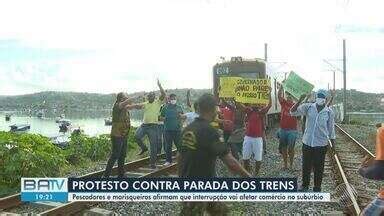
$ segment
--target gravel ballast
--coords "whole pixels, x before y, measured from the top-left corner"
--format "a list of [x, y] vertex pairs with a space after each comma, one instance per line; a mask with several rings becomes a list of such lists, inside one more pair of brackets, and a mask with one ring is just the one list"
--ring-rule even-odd
[[[294, 214], [298, 213], [307, 214], [341, 214], [342, 210], [340, 206], [337, 202], [326, 202], [322, 203], [318, 202], [247, 202], [237, 202], [233, 203], [226, 203], [231, 211], [230, 215], [269, 215]], [[268, 132], [268, 142], [267, 147], [268, 151], [267, 155], [263, 155], [263, 162], [260, 175], [259, 177], [298, 177], [299, 187], [301, 184], [301, 134], [298, 139], [295, 148], [296, 157], [294, 163], [294, 168], [291, 170], [282, 170], [282, 160], [280, 155], [278, 152], [278, 141], [275, 136], [277, 128]], [[148, 202], [136, 203], [120, 202], [118, 203], [101, 203], [98, 207], [107, 209], [123, 215], [178, 215], [181, 209], [180, 203], [168, 202]], [[332, 192], [336, 186], [334, 182], [330, 168], [326, 168], [323, 183], [323, 192]], [[228, 170], [219, 159], [218, 161], [217, 168], [217, 176], [232, 176]]]

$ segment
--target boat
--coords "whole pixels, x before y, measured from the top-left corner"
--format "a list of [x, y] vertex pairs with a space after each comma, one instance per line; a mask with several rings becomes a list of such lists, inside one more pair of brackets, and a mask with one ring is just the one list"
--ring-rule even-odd
[[79, 127], [75, 129], [74, 129], [72, 133], [70, 134], [72, 135], [76, 135], [74, 136], [82, 134], [85, 132]]
[[107, 119], [104, 119], [106, 127], [107, 126], [113, 125], [112, 124], [112, 118], [106, 118]]
[[5, 121], [10, 121], [11, 115], [12, 114], [6, 114], [5, 117]]
[[11, 125], [10, 128], [11, 128], [10, 131], [13, 132], [21, 132], [28, 131], [30, 129], [30, 125], [28, 124], [13, 124], [15, 125]]
[[39, 118], [43, 118], [44, 115], [42, 111], [41, 111], [37, 113], [37, 117]]
[[63, 123], [68, 124], [69, 124], [70, 126], [71, 122], [69, 119], [56, 119], [56, 123], [63, 124]]
[[62, 148], [66, 147], [67, 146], [68, 146], [70, 139], [69, 137], [64, 135], [60, 135], [60, 136], [51, 137], [50, 139], [52, 143]]
[[67, 133], [66, 132], [68, 131], [71, 124], [72, 123], [68, 120], [64, 121], [61, 121], [60, 125], [59, 126], [59, 132]]

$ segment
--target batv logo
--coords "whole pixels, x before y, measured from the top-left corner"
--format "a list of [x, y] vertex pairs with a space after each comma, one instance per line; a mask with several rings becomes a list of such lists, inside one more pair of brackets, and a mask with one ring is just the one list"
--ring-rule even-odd
[[67, 182], [67, 178], [22, 178], [21, 181], [21, 192], [66, 192], [68, 191]]

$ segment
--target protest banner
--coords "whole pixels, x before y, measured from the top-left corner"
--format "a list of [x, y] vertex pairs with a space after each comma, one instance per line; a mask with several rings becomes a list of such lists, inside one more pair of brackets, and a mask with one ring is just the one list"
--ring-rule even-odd
[[288, 77], [283, 83], [284, 90], [290, 94], [297, 99], [299, 99], [301, 95], [310, 93], [314, 87], [315, 86], [302, 78], [292, 71], [291, 71]]
[[238, 80], [242, 78], [238, 77], [220, 77], [220, 78], [219, 97], [226, 98], [234, 98], [235, 96], [235, 91], [236, 85]]
[[270, 80], [268, 79], [239, 79], [236, 84], [235, 93], [236, 94], [235, 99], [236, 101], [241, 103], [260, 104], [268, 104], [269, 102], [270, 84]]

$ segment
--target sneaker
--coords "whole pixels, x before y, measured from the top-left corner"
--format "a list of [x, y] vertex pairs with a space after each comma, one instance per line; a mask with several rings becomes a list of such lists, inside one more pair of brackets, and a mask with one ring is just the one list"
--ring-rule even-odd
[[166, 162], [162, 165], [164, 166], [167, 167], [165, 166], [170, 166], [172, 164], [170, 162]]
[[144, 154], [144, 153], [148, 151], [148, 148], [143, 148], [139, 154], [138, 153], [139, 156]]

